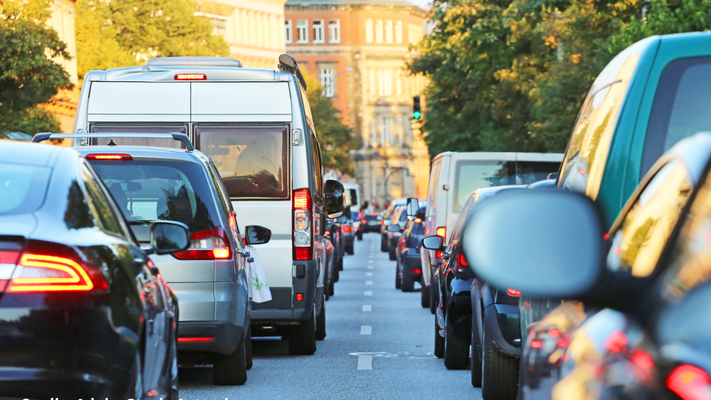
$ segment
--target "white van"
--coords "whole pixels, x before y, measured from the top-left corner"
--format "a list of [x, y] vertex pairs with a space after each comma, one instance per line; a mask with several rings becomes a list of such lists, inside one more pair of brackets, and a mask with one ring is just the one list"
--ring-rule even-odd
[[[476, 189], [495, 186], [528, 184], [545, 179], [550, 175], [558, 172], [563, 158], [563, 154], [536, 153], [452, 152], [445, 152], [437, 155], [433, 160], [428, 189], [425, 223], [425, 236], [436, 235], [442, 236], [447, 244], [454, 225], [465, 202]], [[421, 253], [422, 267], [422, 280], [421, 305], [434, 313], [436, 304], [433, 299], [438, 295], [430, 290], [431, 277], [441, 261], [441, 253], [423, 249]]]
[[[246, 69], [235, 59], [212, 57], [181, 57], [152, 59], [143, 66], [89, 72], [84, 79], [75, 125], [75, 133], [100, 132], [185, 133], [196, 147], [211, 158], [223, 181], [235, 210], [240, 231], [250, 224], [268, 227], [272, 233], [270, 242], [259, 250], [273, 300], [252, 305], [252, 336], [285, 336], [289, 338], [289, 350], [294, 354], [313, 354], [316, 349], [315, 340], [325, 338], [324, 265], [326, 258], [321, 238], [325, 216], [324, 198], [334, 194], [324, 192], [321, 152], [306, 94], [306, 86], [296, 61], [287, 54], [279, 57], [279, 70]], [[180, 142], [162, 139], [88, 139], [76, 139], [82, 145], [114, 143], [170, 147], [180, 146]], [[344, 208], [340, 197], [340, 212]]]
[[350, 207], [353, 224], [355, 231], [355, 236], [361, 241], [363, 237], [362, 222], [363, 217], [362, 203], [359, 184], [355, 183], [341, 183], [344, 185], [346, 202]]

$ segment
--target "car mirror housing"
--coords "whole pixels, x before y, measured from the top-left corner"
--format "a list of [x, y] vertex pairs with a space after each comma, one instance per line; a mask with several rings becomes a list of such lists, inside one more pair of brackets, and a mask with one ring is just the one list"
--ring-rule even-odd
[[326, 180], [324, 190], [325, 199], [324, 210], [329, 218], [337, 218], [343, 215], [344, 211], [344, 194], [345, 190], [342, 184], [335, 180]]
[[267, 228], [261, 226], [255, 225], [246, 226], [246, 241], [248, 245], [254, 245], [265, 244], [269, 242], [271, 237], [271, 230]]
[[441, 236], [431, 235], [433, 236], [428, 236], [422, 239], [422, 247], [429, 250], [441, 251], [444, 250], [444, 240]]
[[417, 218], [419, 213], [419, 200], [416, 198], [412, 198], [412, 197], [407, 199], [407, 204], [406, 209], [407, 219], [411, 221]]
[[474, 211], [466, 224], [463, 239], [464, 252], [470, 266], [476, 275], [493, 286], [515, 288], [532, 297], [572, 297], [584, 295], [598, 283], [604, 270], [603, 231], [600, 215], [594, 203], [586, 196], [568, 191], [557, 190], [553, 191], [512, 191], [497, 195], [497, 201], [482, 202]]
[[187, 225], [179, 222], [171, 221], [154, 221], [150, 227], [150, 242], [154, 253], [159, 255], [170, 254], [186, 250], [191, 245], [191, 233]]

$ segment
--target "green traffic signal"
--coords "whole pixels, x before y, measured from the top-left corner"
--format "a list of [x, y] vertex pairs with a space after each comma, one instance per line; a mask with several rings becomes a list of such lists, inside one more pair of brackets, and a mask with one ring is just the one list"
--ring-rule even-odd
[[417, 111], [413, 112], [413, 118], [417, 120], [419, 120], [421, 116], [421, 112], [420, 111]]

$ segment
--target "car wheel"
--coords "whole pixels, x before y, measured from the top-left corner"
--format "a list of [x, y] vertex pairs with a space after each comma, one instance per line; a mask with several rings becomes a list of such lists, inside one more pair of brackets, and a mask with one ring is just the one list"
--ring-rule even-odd
[[325, 268], [324, 275], [324, 279], [325, 285], [324, 290], [325, 300], [329, 300], [330, 294], [330, 289], [329, 291], [330, 285], [331, 280], [332, 281], [333, 277], [330, 276], [329, 272], [328, 263]]
[[252, 340], [251, 337], [251, 325], [248, 329], [247, 334], [245, 338], [246, 342], [246, 364], [247, 370], [251, 370], [253, 366]]
[[326, 336], [326, 304], [324, 300], [322, 307], [321, 313], [317, 316], [316, 323], [316, 340], [324, 340]]
[[177, 354], [177, 329], [173, 334], [174, 337], [171, 344], [171, 364], [169, 369], [170, 373], [170, 377], [169, 400], [179, 400], [179, 374]]
[[482, 396], [484, 400], [515, 400], [517, 395], [518, 376], [519, 372], [518, 367], [518, 360], [512, 357], [506, 356], [498, 352], [486, 326], [484, 326], [484, 338], [482, 360]]
[[331, 281], [329, 283], [327, 291], [328, 291], [328, 295], [329, 297], [334, 295], [335, 291], [335, 283], [333, 279], [331, 279]]
[[435, 314], [438, 303], [439, 293], [439, 289], [438, 285], [434, 285], [434, 278], [432, 281], [433, 285], [431, 285], [429, 293], [430, 300], [429, 303], [430, 310], [432, 314]]
[[289, 352], [294, 355], [311, 355], [315, 353], [316, 349], [315, 317], [314, 316], [296, 326], [293, 326], [289, 337]]
[[[472, 323], [472, 329], [470, 353], [471, 367], [471, 383], [473, 387], [481, 388], [482, 384], [482, 369], [481, 354], [477, 354], [478, 350], [478, 343], [476, 327]], [[474, 315], [473, 318], [477, 318]]]
[[[338, 269], [334, 269], [334, 275], [335, 279], [332, 281], [337, 282], [338, 282], [340, 278], [340, 273]], [[342, 271], [342, 268], [341, 269]]]
[[396, 257], [395, 250], [391, 248], [388, 252], [389, 253], [389, 257], [390, 261], [395, 261], [396, 259]]
[[436, 315], [435, 317], [435, 338], [434, 353], [437, 358], [444, 358], [445, 343], [445, 339], [440, 335], [440, 329], [438, 325]]
[[469, 362], [469, 341], [458, 336], [454, 332], [454, 328], [450, 322], [448, 312], [445, 316], [447, 324], [445, 331], [444, 346], [444, 363], [446, 368], [452, 370], [465, 369]]
[[421, 293], [421, 307], [426, 308], [430, 307], [430, 287], [423, 284], [422, 286]]
[[388, 252], [387, 239], [381, 233], [381, 252]]
[[362, 241], [363, 239], [363, 234], [361, 233], [360, 232], [357, 236], [357, 240]]
[[[343, 258], [342, 254], [339, 258], [338, 265], [338, 270], [341, 271], [344, 269], [343, 266]], [[338, 273], [337, 275], [336, 282], [338, 281]]]
[[217, 385], [243, 385], [247, 380], [247, 366], [246, 337], [241, 339], [237, 347], [233, 353], [229, 355], [216, 354], [214, 357], [213, 374], [213, 382]]
[[402, 274], [402, 279], [401, 288], [403, 292], [413, 292], [414, 290], [414, 286], [415, 280], [414, 278], [403, 271]]

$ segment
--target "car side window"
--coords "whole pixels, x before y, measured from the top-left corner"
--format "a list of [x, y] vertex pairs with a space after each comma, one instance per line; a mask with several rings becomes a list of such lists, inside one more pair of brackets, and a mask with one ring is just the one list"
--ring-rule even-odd
[[711, 175], [707, 174], [703, 179], [698, 191], [688, 211], [685, 215], [681, 227], [669, 253], [668, 267], [662, 279], [662, 296], [669, 301], [680, 299], [695, 287], [707, 282], [711, 279], [711, 231]]
[[450, 241], [452, 241], [459, 238], [469, 214], [472, 208], [476, 205], [480, 198], [480, 193], [476, 192], [470, 195], [468, 199], [463, 206], [460, 212], [459, 216], [453, 229]]
[[82, 176], [87, 193], [87, 197], [89, 201], [89, 206], [100, 228], [105, 232], [112, 235], [121, 237], [128, 238], [122, 228], [120, 223], [111, 206], [108, 198], [101, 188], [101, 184], [97, 180], [86, 165], [82, 164]]
[[321, 153], [318, 140], [312, 131], [311, 139], [313, 144], [314, 175], [315, 187], [315, 191], [320, 195], [322, 195], [323, 186], [322, 175], [323, 172], [322, 167], [322, 160]]
[[637, 277], [646, 277], [653, 273], [667, 241], [690, 194], [692, 185], [686, 169], [682, 163], [673, 161], [663, 166], [649, 182], [623, 218], [619, 227], [613, 234], [613, 242], [607, 258], [608, 269], [626, 271]]

